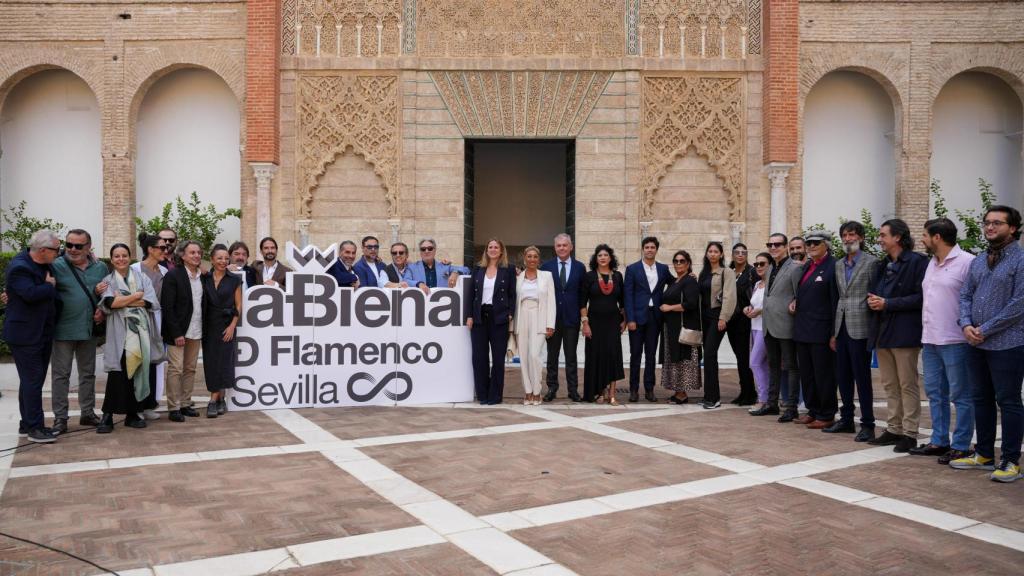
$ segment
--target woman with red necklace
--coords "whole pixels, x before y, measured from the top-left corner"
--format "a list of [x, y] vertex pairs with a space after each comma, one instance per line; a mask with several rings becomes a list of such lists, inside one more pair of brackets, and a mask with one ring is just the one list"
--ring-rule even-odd
[[616, 382], [624, 378], [623, 359], [621, 336], [625, 329], [623, 277], [617, 270], [618, 262], [613, 249], [606, 244], [599, 244], [590, 260], [590, 270], [580, 284], [580, 297], [582, 330], [585, 340], [584, 400], [588, 402], [606, 403], [618, 405], [615, 395]]

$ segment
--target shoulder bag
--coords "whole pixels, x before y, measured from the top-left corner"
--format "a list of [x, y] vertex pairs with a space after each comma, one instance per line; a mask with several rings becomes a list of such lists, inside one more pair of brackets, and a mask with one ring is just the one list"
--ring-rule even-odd
[[[80, 277], [75, 265], [70, 262], [66, 262], [80, 287], [87, 297], [92, 309], [94, 319], [97, 308], [95, 297], [90, 292]], [[97, 323], [93, 320], [92, 325], [91, 334], [93, 338], [101, 338], [105, 336], [106, 326], [106, 322]]]
[[[702, 330], [687, 329], [685, 326], [681, 326], [678, 341], [681, 344], [689, 346], [701, 346], [703, 341], [703, 335]], [[700, 312], [700, 306], [698, 303], [698, 317], [702, 324], [702, 320]]]

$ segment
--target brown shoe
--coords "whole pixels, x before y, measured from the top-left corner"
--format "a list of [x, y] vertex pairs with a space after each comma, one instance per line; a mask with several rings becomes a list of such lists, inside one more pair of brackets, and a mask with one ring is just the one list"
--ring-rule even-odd
[[807, 429], [820, 430], [826, 428], [830, 426], [834, 423], [834, 420], [830, 420], [826, 421], [822, 420], [815, 420], [806, 425]]
[[793, 423], [797, 423], [805, 425], [812, 423], [815, 419], [808, 414], [804, 414], [795, 419]]

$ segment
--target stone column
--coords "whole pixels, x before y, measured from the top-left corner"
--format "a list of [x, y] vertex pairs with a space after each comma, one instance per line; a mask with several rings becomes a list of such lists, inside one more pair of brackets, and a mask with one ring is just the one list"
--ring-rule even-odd
[[256, 235], [257, 239], [269, 236], [271, 228], [271, 212], [270, 189], [272, 179], [278, 168], [275, 164], [266, 162], [249, 162], [256, 182]]
[[772, 162], [765, 166], [771, 186], [770, 221], [770, 228], [769, 233], [783, 233], [788, 235], [787, 226], [787, 179], [790, 171], [794, 165], [793, 163]]
[[[742, 222], [730, 222], [731, 236], [732, 240], [731, 244], [734, 245], [742, 241], [742, 237], [745, 230], [746, 223]], [[728, 245], [726, 248], [729, 249]]]
[[640, 233], [641, 231], [640, 238], [641, 240], [646, 237], [649, 236], [651, 227], [653, 226], [653, 221], [640, 221]]
[[312, 221], [308, 219], [295, 220], [297, 238], [296, 238], [298, 246], [303, 248], [309, 244], [309, 228]]
[[395, 243], [400, 241], [399, 233], [401, 221], [400, 219], [388, 219], [387, 221], [391, 231], [391, 243]]

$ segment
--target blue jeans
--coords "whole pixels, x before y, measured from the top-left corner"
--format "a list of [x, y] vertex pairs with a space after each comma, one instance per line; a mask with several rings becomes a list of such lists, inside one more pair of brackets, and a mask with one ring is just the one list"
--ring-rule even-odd
[[[930, 443], [937, 446], [949, 446], [956, 450], [969, 451], [974, 429], [974, 410], [968, 378], [967, 357], [970, 347], [967, 343], [943, 345], [923, 344], [924, 387], [929, 403], [933, 430]], [[950, 401], [956, 406], [956, 427], [950, 444]]]
[[1024, 376], [1024, 346], [1003, 350], [985, 350], [972, 347], [967, 354], [969, 375], [973, 397], [977, 432], [976, 450], [979, 455], [993, 459], [996, 435], [997, 405], [1002, 417], [1002, 458], [1019, 465], [1024, 419], [1024, 408], [1021, 397], [1022, 383]]

